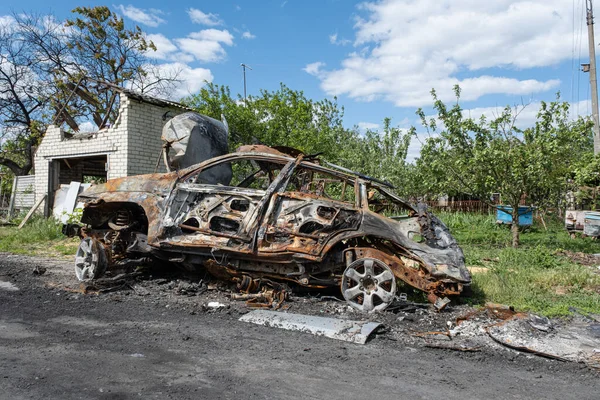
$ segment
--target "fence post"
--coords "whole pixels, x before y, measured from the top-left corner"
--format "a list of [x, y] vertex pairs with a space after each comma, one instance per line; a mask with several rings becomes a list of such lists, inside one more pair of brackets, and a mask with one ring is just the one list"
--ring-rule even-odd
[[8, 210], [7, 219], [8, 220], [10, 221], [12, 219], [12, 215], [14, 210], [14, 206], [16, 194], [17, 185], [18, 181], [18, 176], [14, 176], [13, 184], [11, 196]]

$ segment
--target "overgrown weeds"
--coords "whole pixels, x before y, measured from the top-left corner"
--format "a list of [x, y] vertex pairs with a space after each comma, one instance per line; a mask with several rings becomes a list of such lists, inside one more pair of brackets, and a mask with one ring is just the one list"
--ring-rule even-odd
[[52, 256], [61, 256], [74, 255], [78, 245], [79, 240], [75, 238], [66, 238], [61, 232], [62, 224], [52, 218], [48, 219], [36, 216], [27, 222], [23, 228], [18, 230], [16, 226], [6, 227], [0, 227], [0, 251], [22, 254]]
[[466, 262], [472, 271], [473, 279], [473, 295], [463, 300], [475, 304], [482, 304], [488, 301], [512, 305], [520, 311], [533, 311], [549, 316], [568, 315], [573, 308], [587, 312], [600, 313], [600, 271], [597, 266], [583, 265], [566, 256], [565, 253], [600, 253], [600, 243], [590, 238], [571, 239], [560, 220], [547, 220], [547, 230], [536, 224], [521, 235], [521, 246], [515, 249], [511, 247], [511, 236], [508, 228], [504, 226], [496, 226], [494, 215], [484, 215], [457, 213], [440, 213], [440, 218], [445, 221], [465, 252]]

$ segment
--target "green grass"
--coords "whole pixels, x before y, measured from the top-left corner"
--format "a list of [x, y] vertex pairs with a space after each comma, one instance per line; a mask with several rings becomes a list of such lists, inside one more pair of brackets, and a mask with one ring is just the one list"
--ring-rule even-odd
[[[550, 316], [568, 315], [572, 306], [582, 312], [600, 313], [600, 271], [596, 265], [582, 265], [565, 255], [580, 252], [589, 254], [600, 253], [600, 242], [587, 238], [571, 239], [559, 220], [546, 221], [549, 230], [537, 225], [521, 233], [521, 247], [514, 249], [510, 247], [511, 237], [508, 227], [495, 225], [495, 216], [459, 213], [439, 213], [439, 217], [447, 224], [463, 249], [466, 257], [466, 263], [473, 271], [472, 295], [461, 300], [474, 305], [482, 305], [486, 302], [500, 303], [514, 306], [518, 311], [531, 311]], [[0, 227], [0, 251], [22, 254], [72, 258], [79, 243], [78, 238], [67, 238], [62, 235], [60, 222], [35, 217], [20, 230], [13, 226]], [[412, 294], [423, 299], [422, 292]]]
[[62, 225], [54, 219], [46, 219], [39, 217], [33, 217], [21, 230], [14, 226], [6, 226], [0, 227], [0, 251], [20, 254], [46, 256], [74, 256], [80, 240], [76, 238], [66, 238], [61, 232]]
[[511, 237], [508, 227], [495, 225], [495, 216], [457, 213], [442, 213], [438, 216], [446, 223], [464, 251], [467, 266], [474, 267], [473, 272], [472, 297], [463, 299], [473, 304], [481, 304], [491, 302], [511, 305], [520, 311], [533, 311], [549, 316], [569, 315], [572, 307], [584, 312], [600, 313], [600, 272], [596, 265], [581, 265], [565, 254], [582, 252], [587, 254], [600, 253], [600, 242], [587, 238], [571, 239], [559, 220], [546, 221], [547, 230], [537, 224], [521, 233], [521, 246], [516, 249], [510, 247]]

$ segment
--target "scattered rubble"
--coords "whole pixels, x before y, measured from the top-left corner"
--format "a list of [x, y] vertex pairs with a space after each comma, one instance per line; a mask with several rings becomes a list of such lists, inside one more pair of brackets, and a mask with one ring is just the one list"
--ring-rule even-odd
[[[284, 288], [286, 292], [286, 300], [278, 309], [286, 315], [303, 315], [363, 323], [377, 323], [383, 325], [377, 329], [376, 340], [385, 340], [411, 347], [424, 347], [468, 353], [491, 352], [509, 354], [527, 353], [572, 362], [581, 362], [592, 367], [600, 368], [600, 316], [592, 315], [573, 309], [575, 317], [556, 320], [519, 312], [509, 306], [489, 303], [484, 307], [475, 309], [466, 305], [449, 305], [439, 313], [431, 304], [408, 301], [406, 294], [399, 294], [385, 311], [373, 314], [363, 313], [348, 305], [337, 292], [324, 289], [320, 292]], [[244, 294], [240, 289], [240, 282], [225, 282], [208, 274], [201, 275], [191, 274], [178, 270], [166, 272], [164, 268], [148, 268], [131, 272], [109, 271], [106, 277], [98, 280], [75, 285], [60, 261], [48, 261], [46, 273], [39, 277], [49, 289], [72, 293], [66, 299], [79, 299], [83, 296], [99, 296], [116, 301], [125, 301], [128, 296], [132, 295], [159, 307], [184, 309], [192, 315], [200, 313], [220, 313], [225, 318], [238, 318], [252, 310], [251, 305], [245, 303], [254, 298], [261, 304], [276, 291], [266, 280], [257, 292]], [[4, 290], [11, 290], [24, 284], [23, 281], [2, 282]], [[264, 310], [274, 310], [276, 306], [271, 305]], [[13, 258], [27, 258], [20, 256], [9, 256]]]
[[224, 304], [219, 302], [210, 302], [205, 306], [210, 309], [217, 309], [224, 308], [228, 307]]

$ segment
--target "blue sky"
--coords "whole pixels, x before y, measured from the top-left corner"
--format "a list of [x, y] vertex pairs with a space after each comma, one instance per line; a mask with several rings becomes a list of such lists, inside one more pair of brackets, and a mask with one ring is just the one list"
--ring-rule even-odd
[[165, 68], [180, 68], [185, 82], [178, 90], [177, 95], [197, 91], [205, 79], [229, 86], [233, 94], [244, 91], [240, 63], [245, 63], [254, 69], [247, 74], [249, 94], [255, 94], [261, 89], [275, 90], [281, 82], [315, 99], [337, 96], [340, 105], [345, 106], [345, 125], [377, 128], [385, 117], [391, 117], [396, 124], [404, 128], [416, 123], [415, 111], [419, 106], [431, 111], [430, 88], [435, 87], [443, 100], [452, 101], [452, 86], [459, 82], [463, 89], [463, 106], [476, 116], [482, 114], [491, 115], [505, 105], [530, 104], [520, 118], [523, 125], [533, 123], [539, 100], [552, 100], [558, 90], [580, 115], [590, 113], [588, 75], [579, 71], [579, 64], [587, 61], [587, 36], [584, 0], [497, 0], [490, 2], [475, 0], [388, 0], [359, 2], [338, 0], [190, 1], [136, 1], [105, 3], [73, 1], [53, 1], [50, 9], [48, 2], [35, 0], [9, 1], [0, 3], [0, 16], [22, 11], [44, 14], [50, 12], [60, 19], [67, 18], [74, 7], [104, 4], [125, 17], [129, 23], [139, 25], [159, 47], [154, 61]]

